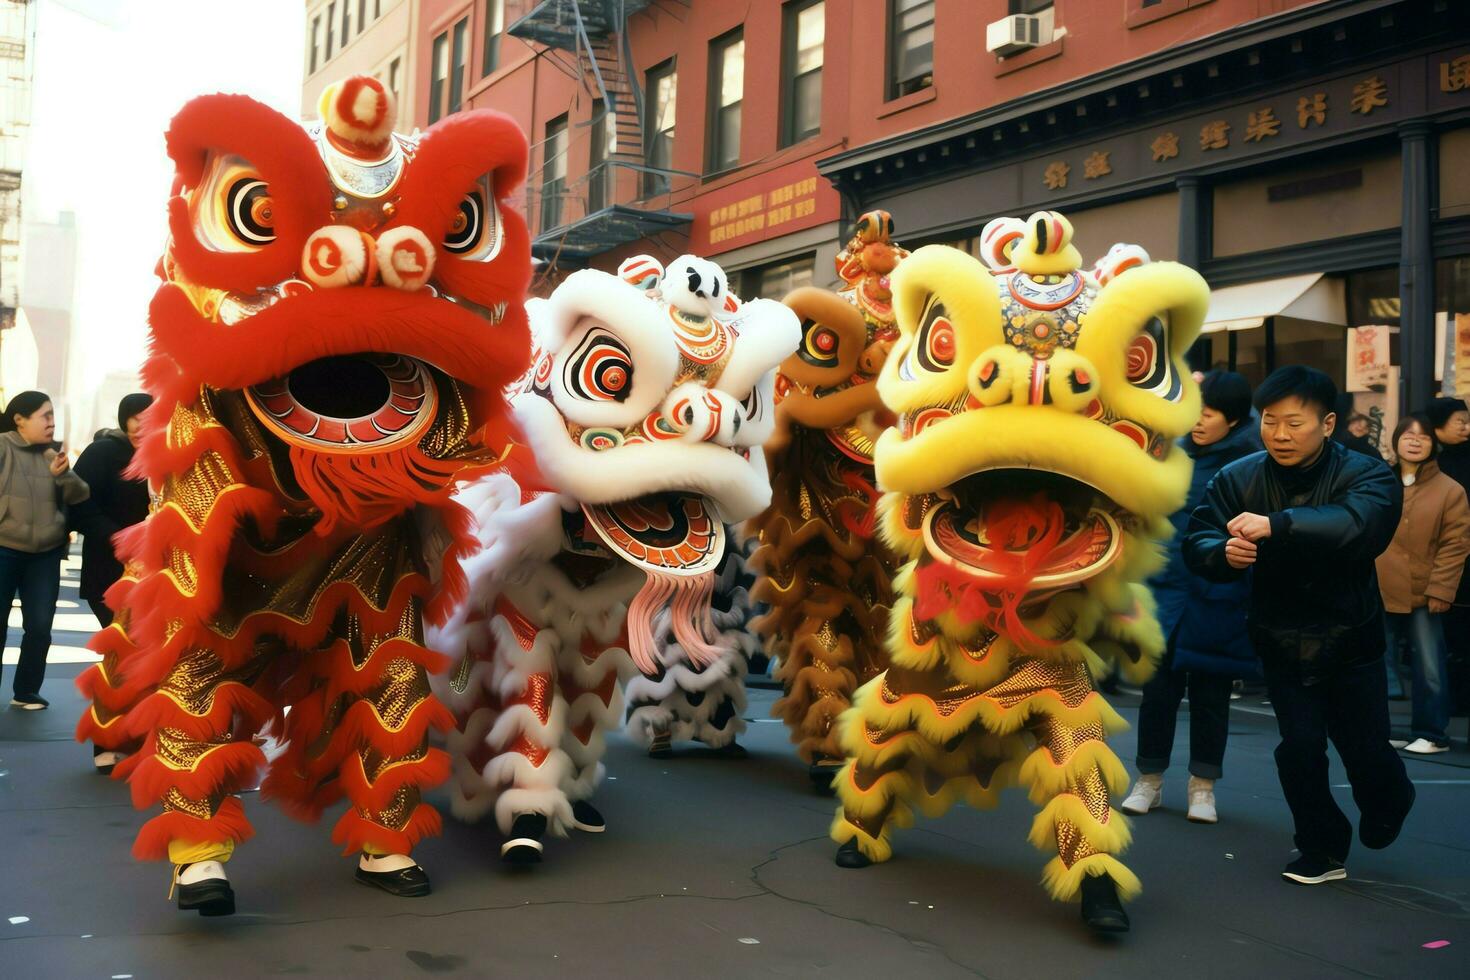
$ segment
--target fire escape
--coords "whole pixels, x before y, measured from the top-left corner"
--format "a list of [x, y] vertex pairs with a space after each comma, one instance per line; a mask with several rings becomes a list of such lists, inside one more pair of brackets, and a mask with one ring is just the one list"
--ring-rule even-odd
[[533, 242], [533, 255], [573, 266], [616, 246], [687, 226], [693, 215], [667, 209], [675, 180], [698, 175], [647, 164], [647, 105], [634, 69], [626, 23], [633, 15], [683, 17], [692, 0], [544, 0], [508, 28], [506, 33], [546, 47], [549, 61], [577, 81], [601, 106], [591, 119], [574, 129], [587, 132], [593, 144], [590, 170], [574, 182], [549, 177], [558, 169], [565, 174], [565, 159], [571, 140], [565, 137], [558, 153], [550, 142], [543, 144], [541, 169], [527, 183], [527, 217], [541, 227]]

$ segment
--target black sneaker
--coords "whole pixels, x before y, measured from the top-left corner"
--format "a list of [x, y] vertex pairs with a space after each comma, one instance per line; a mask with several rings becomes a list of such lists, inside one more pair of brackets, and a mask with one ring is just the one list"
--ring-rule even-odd
[[586, 800], [577, 800], [572, 803], [573, 827], [584, 832], [595, 833], [605, 832], [606, 827], [604, 818], [597, 809]]
[[16, 694], [10, 702], [11, 707], [23, 710], [46, 710], [49, 706], [49, 701], [37, 694]]
[[502, 845], [501, 852], [502, 862], [519, 865], [538, 863], [542, 860], [543, 847], [540, 841], [547, 831], [547, 820], [544, 815], [537, 813], [522, 813], [515, 818], [509, 837]]
[[1329, 858], [1314, 858], [1303, 855], [1292, 862], [1282, 871], [1282, 878], [1301, 885], [1315, 885], [1347, 878], [1347, 873], [1342, 863]]
[[368, 870], [359, 865], [355, 870], [355, 879], [360, 883], [378, 888], [398, 897], [422, 897], [431, 894], [431, 883], [422, 866], [415, 864], [398, 870], [377, 872]]
[[1116, 884], [1108, 874], [1084, 876], [1081, 885], [1081, 916], [1086, 925], [1096, 933], [1122, 933], [1130, 930], [1130, 922], [1117, 892]]
[[1388, 824], [1360, 820], [1359, 837], [1364, 846], [1373, 849], [1384, 849], [1391, 845], [1399, 835], [1416, 798], [1416, 789], [1410, 782], [1408, 803], [1403, 814], [1396, 823]]
[[839, 847], [835, 857], [835, 862], [838, 867], [850, 869], [866, 868], [872, 864], [872, 860], [861, 852], [855, 839], [850, 839]]
[[227, 879], [223, 877], [211, 877], [189, 884], [179, 883], [177, 879], [191, 865], [185, 864], [178, 867], [175, 873], [175, 890], [178, 908], [183, 911], [197, 911], [200, 916], [211, 917], [234, 915], [235, 910], [235, 896]]

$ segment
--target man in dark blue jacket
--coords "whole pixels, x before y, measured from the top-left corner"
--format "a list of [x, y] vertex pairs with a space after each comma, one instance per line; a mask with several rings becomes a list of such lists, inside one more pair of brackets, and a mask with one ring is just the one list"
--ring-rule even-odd
[[1252, 454], [1222, 469], [1191, 516], [1182, 549], [1190, 570], [1216, 581], [1229, 581], [1252, 569], [1251, 639], [1262, 661], [1282, 740], [1275, 753], [1282, 787], [1294, 819], [1299, 857], [1282, 872], [1287, 880], [1309, 885], [1342, 878], [1353, 829], [1330, 793], [1326, 748], [1329, 737], [1342, 757], [1360, 814], [1359, 838], [1367, 848], [1386, 848], [1397, 836], [1415, 796], [1401, 760], [1389, 745], [1382, 608], [1373, 562], [1392, 540], [1402, 508], [1402, 489], [1385, 463], [1328, 441], [1334, 425], [1335, 384], [1318, 370], [1297, 366], [1276, 370], [1255, 392], [1265, 452]]

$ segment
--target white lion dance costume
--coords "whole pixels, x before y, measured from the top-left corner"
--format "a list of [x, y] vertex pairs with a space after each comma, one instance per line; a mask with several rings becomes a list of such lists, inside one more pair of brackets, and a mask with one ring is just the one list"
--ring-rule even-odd
[[986, 230], [994, 272], [960, 251], [935, 245], [918, 250], [893, 272], [893, 290], [900, 336], [877, 381], [881, 397], [899, 419], [876, 443], [882, 534], [907, 563], [898, 573], [888, 639], [890, 667], [860, 690], [838, 724], [847, 763], [835, 781], [841, 804], [832, 828], [841, 867], [858, 867], [890, 858], [892, 827], [911, 822], [913, 808], [934, 816], [956, 801], [992, 806], [1000, 788], [1022, 782], [1040, 808], [1029, 839], [1056, 854], [1043, 873], [1054, 898], [1080, 898], [1087, 925], [1104, 932], [1129, 928], [1119, 899], [1138, 891], [1138, 881], [1117, 857], [1130, 840], [1125, 820], [1110, 807], [1109, 792], [1126, 788], [1128, 777], [1102, 736], [1123, 723], [1092, 685], [1092, 672], [1113, 657], [1135, 681], [1147, 677], [1164, 642], [1143, 580], [1163, 563], [1157, 543], [1171, 531], [1166, 517], [1184, 502], [1191, 464], [1173, 443], [1199, 416], [1199, 394], [1182, 357], [1201, 327], [1209, 290], [1195, 271], [1173, 263], [1150, 263], [1138, 247], [1116, 246], [1091, 274], [1084, 272], [1065, 217], [1042, 211], [1024, 223], [1006, 218]]
[[[795, 315], [774, 300], [736, 301], [718, 265], [685, 255], [665, 270], [655, 259], [642, 256], [625, 261], [617, 276], [590, 269], [572, 273], [548, 300], [529, 303], [538, 350], [530, 377], [513, 400], [514, 413], [543, 475], [545, 491], [498, 476], [464, 488], [459, 499], [475, 513], [485, 551], [464, 563], [472, 599], [432, 641], [458, 661], [434, 688], [456, 713], [460, 730], [450, 734], [453, 812], [472, 821], [492, 811], [506, 840], [501, 857], [512, 863], [540, 860], [544, 835], [603, 830], [603, 820], [588, 800], [601, 776], [605, 731], [619, 722], [623, 706], [618, 685], [636, 667], [655, 680], [628, 685], [637, 727], [699, 734], [696, 691], [727, 698], [744, 656], [711, 619], [711, 596], [725, 545], [725, 524], [746, 519], [766, 507], [771, 491], [760, 446], [771, 433], [774, 369], [799, 341]], [[677, 642], [659, 644], [667, 628]]]

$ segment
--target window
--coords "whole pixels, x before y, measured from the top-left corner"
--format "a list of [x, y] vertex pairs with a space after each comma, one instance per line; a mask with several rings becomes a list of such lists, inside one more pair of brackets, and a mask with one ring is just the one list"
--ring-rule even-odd
[[741, 270], [739, 295], [741, 299], [764, 298], [780, 300], [796, 288], [813, 285], [816, 257], [810, 253], [798, 258], [782, 261], [765, 266]]
[[367, 0], [358, 0], [357, 23], [357, 27], [359, 34], [364, 30], [368, 22]]
[[444, 115], [444, 99], [449, 73], [448, 31], [435, 38], [432, 45], [431, 62], [431, 79], [428, 122], [432, 124]]
[[[1018, 14], [1033, 15], [1038, 17], [1040, 22], [1040, 33], [1043, 38], [1050, 37], [1053, 31], [1054, 19], [1054, 0], [1009, 0], [1008, 13], [1014, 15]], [[1151, 6], [1150, 0], [1143, 0], [1143, 7]]]
[[327, 9], [326, 20], [325, 61], [329, 61], [333, 56], [335, 13], [335, 3], [329, 3]]
[[609, 165], [609, 161], [616, 148], [616, 121], [614, 116], [605, 110], [605, 102], [596, 99], [593, 106], [593, 116], [589, 165], [588, 213], [594, 213], [614, 203], [616, 168]]
[[394, 95], [396, 99], [400, 94], [401, 70], [401, 58], [395, 57], [390, 64], [388, 71], [388, 88]]
[[340, 42], [340, 46], [343, 50], [347, 46], [351, 39], [351, 31], [352, 21], [351, 16], [352, 0], [342, 0], [342, 12]]
[[933, 80], [934, 0], [890, 0], [889, 100], [895, 99], [932, 86]]
[[[646, 78], [645, 151], [645, 164], [655, 171], [672, 170], [675, 123], [677, 76], [672, 59], [648, 71]], [[645, 172], [643, 176], [643, 197], [669, 192], [671, 185], [668, 173]]]
[[382, 4], [381, 0], [374, 0], [374, 18], [376, 19], [381, 16], [381, 8]]
[[482, 76], [489, 76], [498, 68], [500, 43], [504, 28], [504, 0], [487, 0], [486, 7]]
[[309, 56], [309, 74], [315, 73], [321, 61], [321, 16], [316, 16], [312, 22]]
[[450, 81], [448, 113], [457, 112], [461, 107], [467, 73], [468, 51], [468, 36], [469, 18], [465, 17], [453, 26], [453, 49], [452, 72]]
[[568, 118], [565, 114], [547, 124], [543, 151], [541, 219], [542, 234], [562, 224], [563, 203], [567, 190], [567, 137]]
[[824, 58], [825, 2], [787, 3], [783, 13], [782, 57], [784, 117], [782, 123], [781, 147], [789, 146], [820, 131], [822, 72]]
[[739, 160], [745, 48], [742, 29], [736, 29], [710, 43], [710, 100], [708, 129], [709, 142], [706, 170], [712, 174], [735, 167]]

